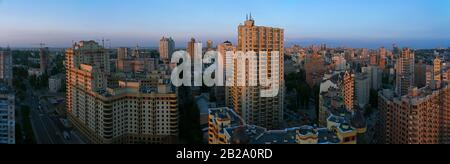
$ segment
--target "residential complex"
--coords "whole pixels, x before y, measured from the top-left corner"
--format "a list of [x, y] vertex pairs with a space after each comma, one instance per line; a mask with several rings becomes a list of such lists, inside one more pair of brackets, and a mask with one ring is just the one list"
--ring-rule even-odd
[[108, 81], [110, 76], [106, 65], [108, 56], [104, 48], [92, 41], [81, 41], [66, 51], [67, 71], [67, 109], [69, 118], [74, 125], [87, 139], [91, 143], [98, 143], [102, 144], [115, 143], [175, 143], [178, 135], [178, 115], [177, 96], [163, 80], [157, 85], [149, 85], [139, 81], [135, 81], [119, 80], [111, 82]]
[[356, 144], [358, 135], [366, 132], [365, 127], [355, 127], [350, 123], [351, 121], [347, 120], [343, 117], [335, 116], [330, 116], [327, 120], [327, 127], [319, 128], [311, 126], [305, 126], [290, 128], [282, 130], [268, 130], [262, 127], [246, 124], [232, 109], [226, 108], [214, 108], [209, 110], [210, 111], [209, 120], [209, 144]]

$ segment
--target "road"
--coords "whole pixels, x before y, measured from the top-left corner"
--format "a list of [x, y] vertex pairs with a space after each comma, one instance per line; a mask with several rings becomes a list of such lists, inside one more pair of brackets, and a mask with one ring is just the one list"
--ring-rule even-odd
[[[39, 98], [41, 94], [31, 89], [30, 85], [29, 87], [31, 92], [27, 92], [27, 100], [26, 104], [30, 106], [31, 111], [30, 114], [30, 118], [35, 136], [37, 144], [83, 144], [84, 142], [75, 134], [71, 132], [71, 129], [65, 127], [61, 121], [59, 116], [55, 114], [55, 110], [51, 108], [48, 102]], [[70, 137], [69, 139], [64, 139], [64, 132], [68, 133]]]

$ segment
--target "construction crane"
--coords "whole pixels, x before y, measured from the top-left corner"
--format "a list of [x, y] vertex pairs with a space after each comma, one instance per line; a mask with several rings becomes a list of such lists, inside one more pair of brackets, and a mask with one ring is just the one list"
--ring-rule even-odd
[[45, 48], [46, 44], [41, 42], [41, 43], [32, 44], [32, 45], [36, 45], [40, 47], [40, 49], [41, 49]]

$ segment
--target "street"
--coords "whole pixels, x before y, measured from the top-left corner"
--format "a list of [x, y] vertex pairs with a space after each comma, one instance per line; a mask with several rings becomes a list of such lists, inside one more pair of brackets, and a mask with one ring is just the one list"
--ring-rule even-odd
[[[62, 122], [61, 123], [60, 118], [56, 113], [55, 115], [55, 110], [50, 108], [48, 102], [44, 100], [41, 100], [37, 93], [28, 85], [31, 91], [27, 93], [27, 100], [25, 103], [30, 106], [30, 118], [37, 144], [83, 144], [84, 142], [76, 135], [72, 131], [72, 130], [64, 126]], [[64, 137], [64, 132], [66, 132], [66, 138]]]

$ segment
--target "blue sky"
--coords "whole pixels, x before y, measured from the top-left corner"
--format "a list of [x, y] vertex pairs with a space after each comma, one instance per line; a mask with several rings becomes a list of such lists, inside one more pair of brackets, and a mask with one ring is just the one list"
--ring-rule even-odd
[[210, 39], [216, 42], [228, 40], [236, 43], [237, 25], [243, 22], [247, 13], [251, 12], [256, 20], [257, 25], [272, 26], [280, 27], [285, 29], [286, 40], [288, 44], [298, 43], [302, 44], [325, 43], [335, 46], [372, 47], [387, 46], [395, 42], [400, 45], [420, 48], [425, 47], [450, 46], [450, 1], [446, 0], [0, 0], [0, 47], [9, 44], [16, 47], [31, 46], [42, 41], [53, 47], [68, 47], [74, 41], [85, 39], [99, 40], [104, 37], [112, 40], [112, 46], [133, 46], [137, 44], [146, 47], [155, 46], [161, 36], [173, 36], [177, 43], [177, 47], [184, 47], [186, 42], [191, 36], [203, 41]]

